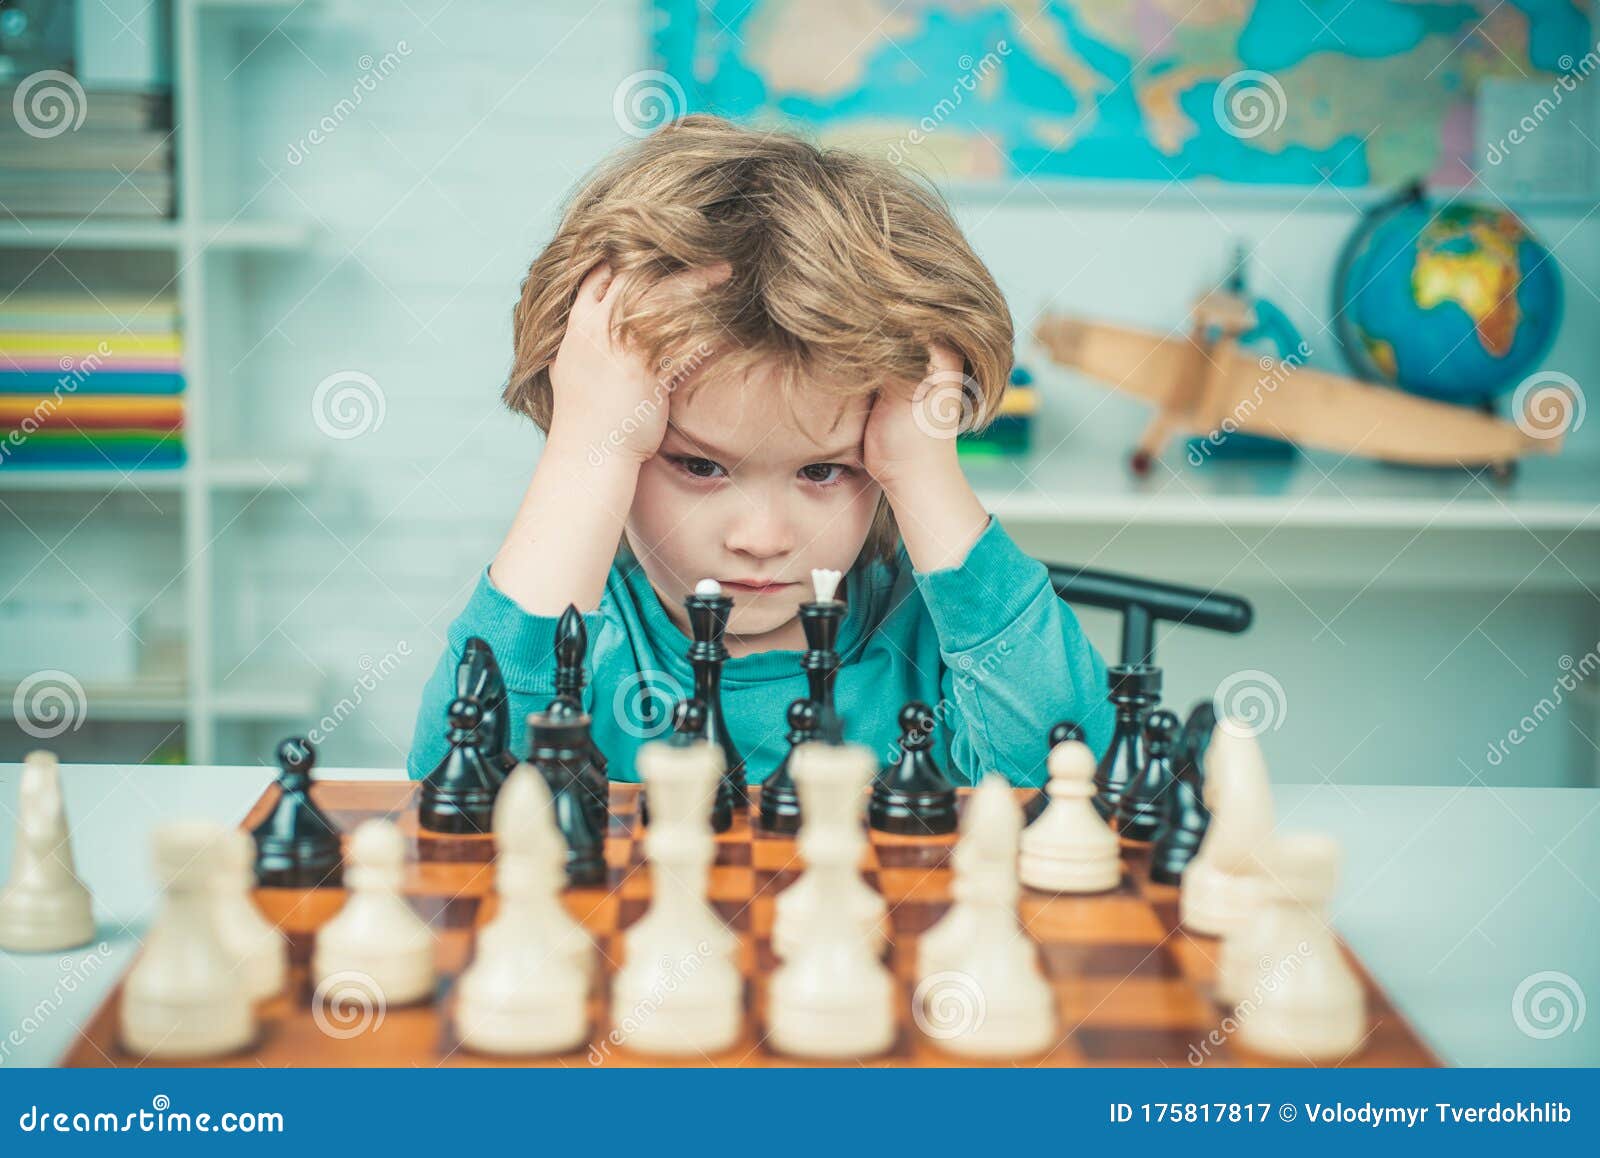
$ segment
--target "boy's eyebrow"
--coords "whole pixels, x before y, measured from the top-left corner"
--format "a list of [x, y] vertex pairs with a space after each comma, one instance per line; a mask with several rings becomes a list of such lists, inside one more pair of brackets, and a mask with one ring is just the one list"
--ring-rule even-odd
[[[668, 429], [700, 450], [719, 459], [741, 459], [745, 457], [715, 446], [707, 440], [691, 434], [669, 419]], [[827, 449], [807, 458], [807, 462], [820, 462], [855, 456], [860, 449], [859, 443], [851, 443], [836, 449]]]

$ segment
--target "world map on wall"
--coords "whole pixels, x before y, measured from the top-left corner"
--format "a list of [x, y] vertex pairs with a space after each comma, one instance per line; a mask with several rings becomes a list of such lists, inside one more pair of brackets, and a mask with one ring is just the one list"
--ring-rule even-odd
[[1505, 77], [1545, 90], [1595, 52], [1587, 0], [1009, 0], [655, 0], [658, 64], [686, 108], [753, 122], [802, 124], [819, 140], [878, 151], [954, 181], [1075, 177], [1166, 181], [1205, 178], [1265, 184], [1393, 185], [1415, 179], [1456, 186], [1471, 180], [1475, 153], [1475, 92], [1485, 77]]

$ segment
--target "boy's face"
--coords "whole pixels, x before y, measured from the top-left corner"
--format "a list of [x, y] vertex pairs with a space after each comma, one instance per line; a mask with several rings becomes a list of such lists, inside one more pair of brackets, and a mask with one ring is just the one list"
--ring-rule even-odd
[[813, 597], [810, 573], [814, 567], [849, 571], [866, 542], [881, 491], [862, 466], [862, 439], [869, 407], [865, 399], [848, 403], [800, 391], [792, 408], [785, 405], [778, 387], [759, 369], [744, 377], [714, 374], [687, 399], [675, 394], [670, 404], [669, 427], [659, 452], [642, 467], [626, 527], [628, 540], [669, 615], [687, 633], [688, 625], [683, 600], [702, 578], [715, 578], [735, 601], [727, 631], [734, 654], [805, 645], [798, 629], [797, 606]]

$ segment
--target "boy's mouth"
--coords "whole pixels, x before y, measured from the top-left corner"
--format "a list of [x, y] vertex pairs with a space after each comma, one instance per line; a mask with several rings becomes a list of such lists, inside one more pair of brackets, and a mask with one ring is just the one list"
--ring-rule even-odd
[[783, 590], [796, 585], [795, 583], [771, 580], [747, 579], [749, 580], [723, 580], [719, 581], [723, 587], [739, 593], [750, 594], [767, 594]]

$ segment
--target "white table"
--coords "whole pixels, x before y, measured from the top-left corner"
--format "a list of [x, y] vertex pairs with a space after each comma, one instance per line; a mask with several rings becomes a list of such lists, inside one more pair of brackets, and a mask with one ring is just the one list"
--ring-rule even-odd
[[[1600, 1065], [1600, 1011], [1588, 1012], [1587, 1002], [1600, 999], [1600, 790], [1279, 785], [1280, 829], [1329, 831], [1343, 842], [1347, 859], [1333, 922], [1430, 1045], [1448, 1062], [1465, 1065]], [[152, 915], [157, 892], [148, 855], [148, 834], [163, 819], [186, 815], [237, 823], [273, 775], [264, 767], [76, 765], [62, 771], [79, 872], [95, 895], [100, 928], [96, 946], [64, 954], [0, 955], [0, 1065], [46, 1065], [55, 1062], [128, 964]], [[9, 865], [21, 766], [0, 763], [0, 864]], [[329, 779], [399, 779], [394, 770], [326, 769]], [[1512, 999], [1528, 979], [1521, 1025]], [[1565, 1018], [1567, 1030], [1542, 1037]]]

